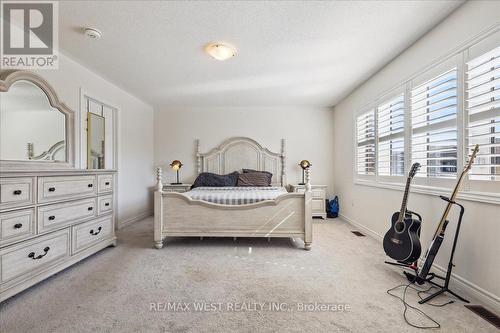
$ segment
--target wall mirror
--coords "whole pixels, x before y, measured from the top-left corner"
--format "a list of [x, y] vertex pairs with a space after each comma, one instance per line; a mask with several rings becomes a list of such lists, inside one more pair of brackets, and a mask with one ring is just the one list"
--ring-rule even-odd
[[74, 117], [72, 111], [59, 101], [54, 91], [43, 79], [32, 73], [23, 71], [1, 73], [0, 78], [0, 159], [3, 170], [14, 169], [29, 169], [33, 166], [38, 168], [42, 166], [50, 168], [58, 167], [63, 168], [73, 166], [72, 138], [73, 121]]
[[65, 115], [50, 105], [47, 97], [41, 89], [31, 82], [25, 80], [21, 80], [14, 83], [7, 92], [2, 93], [0, 104], [0, 160], [43, 160], [66, 161], [65, 150]]
[[87, 116], [88, 127], [87, 144], [87, 167], [90, 169], [105, 169], [105, 118], [102, 116], [88, 111]]

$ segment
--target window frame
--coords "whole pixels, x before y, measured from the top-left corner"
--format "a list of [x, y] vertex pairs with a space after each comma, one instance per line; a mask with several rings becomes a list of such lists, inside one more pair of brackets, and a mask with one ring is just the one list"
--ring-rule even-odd
[[[463, 115], [463, 81], [461, 71], [461, 65], [462, 55], [456, 55], [436, 65], [409, 81], [408, 87], [410, 95], [413, 89], [439, 76], [456, 68], [457, 72], [457, 114], [455, 120], [455, 124], [457, 136], [457, 171], [454, 178], [428, 177], [416, 177], [412, 180], [414, 184], [419, 185], [426, 186], [430, 188], [436, 187], [441, 188], [452, 188], [456, 182], [457, 178], [463, 169], [463, 149], [464, 145], [463, 140], [463, 126], [461, 126]], [[411, 119], [409, 119], [409, 127], [404, 129], [408, 132], [410, 147], [413, 139], [413, 128], [411, 124]], [[413, 161], [412, 156], [412, 152], [408, 150], [408, 155], [410, 156], [409, 163], [411, 165]], [[408, 112], [410, 118], [411, 116], [411, 101], [408, 107]]]
[[[395, 182], [405, 182], [407, 173], [409, 169], [408, 167], [407, 150], [408, 145], [407, 136], [408, 106], [408, 93], [407, 84], [405, 84], [393, 89], [389, 92], [378, 98], [375, 103], [375, 121], [376, 127], [375, 131], [376, 135], [375, 141], [376, 145], [375, 149], [376, 153], [376, 159], [375, 163], [376, 167], [376, 181], [381, 182], [386, 182], [390, 183]], [[379, 149], [378, 144], [379, 144], [378, 121], [378, 107], [383, 104], [394, 99], [401, 94], [403, 95], [404, 107], [403, 118], [404, 116], [404, 127], [402, 137], [404, 141], [404, 166], [403, 175], [379, 175], [379, 164], [378, 157]]]
[[[367, 180], [373, 179], [377, 172], [376, 158], [377, 154], [377, 147], [376, 140], [377, 136], [376, 115], [376, 111], [373, 105], [371, 104], [363, 108], [358, 112], [354, 113], [354, 119], [353, 117], [354, 125], [353, 137], [354, 147], [353, 161], [354, 169], [354, 174], [356, 179]], [[373, 138], [375, 149], [374, 147], [375, 170], [374, 174], [362, 174], [358, 173], [358, 139], [357, 141], [358, 134], [357, 121], [358, 117], [369, 112], [374, 112], [374, 138]]]
[[[500, 46], [500, 30], [490, 36], [476, 43], [463, 51], [462, 56], [463, 56], [464, 88], [463, 94], [464, 106], [464, 141], [465, 149], [467, 149], [468, 141], [469, 138], [467, 128], [468, 128], [469, 116], [468, 112], [469, 108], [467, 101], [468, 98], [466, 80], [467, 63], [472, 60], [492, 50], [496, 47]], [[467, 190], [477, 192], [486, 191], [495, 193], [500, 191], [500, 181], [487, 180], [471, 179], [467, 176], [464, 183]]]
[[[469, 41], [416, 73], [408, 79], [403, 81], [362, 108], [360, 112], [354, 112], [354, 151], [353, 162], [355, 167], [354, 176], [354, 184], [403, 191], [407, 174], [412, 163], [411, 152], [412, 143], [411, 108], [411, 89], [454, 68], [457, 70], [457, 114], [456, 118], [457, 140], [457, 173], [455, 178], [424, 177], [420, 178], [415, 177], [412, 192], [431, 195], [449, 195], [450, 190], [455, 186], [456, 180], [461, 173], [470, 153], [467, 148], [468, 136], [467, 130], [468, 122], [466, 86], [466, 78], [467, 62], [493, 49], [500, 44], [500, 24], [499, 24]], [[378, 105], [395, 97], [402, 92], [404, 93], [404, 145], [405, 149], [404, 164], [405, 175], [401, 176], [397, 175], [385, 176], [379, 175], [378, 156]], [[357, 173], [357, 130], [356, 121], [358, 116], [372, 109], [375, 111], [375, 175], [361, 175]], [[500, 205], [500, 181], [488, 180], [470, 180], [467, 174], [457, 198], [461, 199], [496, 204]]]

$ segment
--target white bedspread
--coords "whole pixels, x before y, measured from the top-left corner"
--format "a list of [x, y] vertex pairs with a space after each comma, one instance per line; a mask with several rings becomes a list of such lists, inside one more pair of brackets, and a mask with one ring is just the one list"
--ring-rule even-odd
[[273, 200], [279, 196], [288, 193], [284, 187], [198, 187], [194, 189], [186, 192], [183, 194], [195, 200], [200, 200], [218, 204], [233, 205], [245, 205], [267, 200]]

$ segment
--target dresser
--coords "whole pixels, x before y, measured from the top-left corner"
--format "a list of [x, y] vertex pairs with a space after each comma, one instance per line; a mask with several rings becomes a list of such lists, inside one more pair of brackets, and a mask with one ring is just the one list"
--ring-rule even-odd
[[[320, 217], [324, 219], [326, 218], [326, 206], [325, 208], [326, 193], [327, 185], [312, 185], [312, 213], [313, 217]], [[290, 185], [290, 191], [295, 192], [301, 193], [305, 192], [305, 185]]]
[[9, 171], [0, 173], [0, 302], [104, 248], [116, 245], [115, 228], [115, 170], [81, 170], [73, 169], [62, 171]]

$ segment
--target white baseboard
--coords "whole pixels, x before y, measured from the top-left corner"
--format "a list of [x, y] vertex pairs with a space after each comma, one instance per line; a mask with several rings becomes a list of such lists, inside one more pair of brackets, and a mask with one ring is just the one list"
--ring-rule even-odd
[[118, 222], [118, 229], [121, 229], [132, 224], [141, 220], [148, 217], [153, 216], [153, 211], [151, 210], [147, 210], [149, 211], [145, 211], [131, 218], [124, 220]]
[[353, 225], [364, 231], [372, 237], [378, 240], [382, 240], [383, 238], [383, 236], [374, 231], [367, 227], [359, 223], [340, 213], [339, 216], [348, 223]]
[[[462, 292], [467, 295], [473, 297], [481, 302], [481, 303], [494, 312], [500, 313], [500, 297], [491, 293], [462, 277], [452, 272], [451, 280], [450, 283], [452, 287], [450, 289], [456, 288], [458, 293]], [[383, 236], [354, 220], [342, 214], [338, 214], [342, 219], [348, 223], [362, 230], [371, 237], [381, 242], [383, 240]], [[440, 274], [446, 274], [446, 269], [438, 265], [434, 264], [432, 267]]]

